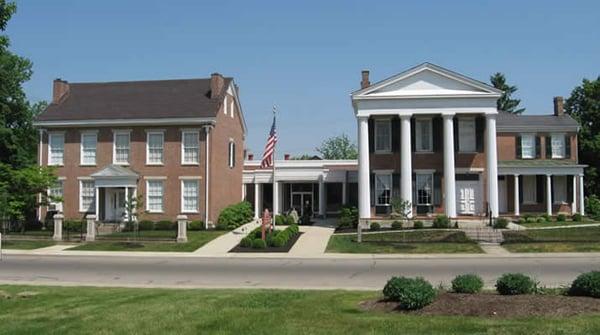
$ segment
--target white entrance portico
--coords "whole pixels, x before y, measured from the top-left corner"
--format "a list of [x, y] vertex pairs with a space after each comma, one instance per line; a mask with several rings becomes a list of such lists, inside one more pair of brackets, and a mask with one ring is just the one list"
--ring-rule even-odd
[[130, 196], [137, 197], [137, 182], [139, 175], [131, 170], [121, 166], [111, 164], [90, 176], [94, 180], [95, 192], [95, 211], [97, 220], [105, 222], [121, 222], [125, 220], [127, 216], [125, 203]]

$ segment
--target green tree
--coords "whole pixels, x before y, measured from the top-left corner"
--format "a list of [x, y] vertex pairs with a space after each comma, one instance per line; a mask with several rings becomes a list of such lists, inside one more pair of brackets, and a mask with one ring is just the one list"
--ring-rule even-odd
[[316, 148], [315, 150], [322, 155], [323, 159], [333, 159], [331, 160], [340, 159], [358, 159], [358, 153], [356, 144], [349, 139], [347, 135], [343, 134], [341, 135], [332, 137], [326, 140], [322, 143], [320, 147]]
[[570, 96], [565, 103], [565, 112], [570, 115], [579, 122], [580, 130], [578, 137], [578, 157], [580, 162], [589, 166], [586, 170], [585, 190], [588, 195], [600, 195], [600, 178], [598, 169], [600, 168], [600, 75], [594, 80], [583, 79], [582, 84], [574, 88]]
[[507, 84], [504, 74], [498, 72], [490, 76], [490, 82], [494, 87], [503, 91], [503, 95], [497, 100], [497, 109], [500, 110], [515, 114], [522, 114], [525, 110], [525, 108], [517, 108], [520, 103], [520, 99], [513, 99], [512, 96], [517, 90], [517, 86], [512, 86]]

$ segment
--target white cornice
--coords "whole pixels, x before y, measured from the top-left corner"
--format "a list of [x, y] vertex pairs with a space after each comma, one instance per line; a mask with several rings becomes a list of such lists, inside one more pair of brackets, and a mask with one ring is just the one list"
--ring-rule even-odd
[[195, 124], [199, 125], [206, 124], [216, 124], [216, 118], [212, 117], [207, 117], [205, 118], [158, 118], [136, 119], [121, 119], [75, 120], [40, 121], [36, 121], [32, 124], [37, 127], [70, 127], [74, 126], [81, 127], [112, 126], [123, 126], [146, 125], [188, 125]]

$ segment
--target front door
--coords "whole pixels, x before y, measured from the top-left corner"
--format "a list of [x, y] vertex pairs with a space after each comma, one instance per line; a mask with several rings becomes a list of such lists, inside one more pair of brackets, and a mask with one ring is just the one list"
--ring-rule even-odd
[[106, 189], [105, 206], [105, 220], [109, 222], [118, 222], [122, 221], [125, 210], [125, 189]]
[[458, 214], [463, 215], [474, 215], [478, 211], [477, 207], [477, 201], [479, 185], [479, 181], [457, 181], [456, 186], [456, 194], [458, 205]]
[[292, 192], [291, 201], [291, 208], [296, 209], [300, 216], [303, 216], [305, 210], [310, 210], [311, 213], [314, 213], [313, 202], [313, 194], [310, 192]]

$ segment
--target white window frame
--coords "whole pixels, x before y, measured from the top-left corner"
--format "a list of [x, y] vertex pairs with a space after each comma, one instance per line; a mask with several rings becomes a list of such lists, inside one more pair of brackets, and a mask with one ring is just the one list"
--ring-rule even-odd
[[232, 140], [230, 140], [228, 146], [228, 167], [230, 168], [234, 168], [235, 166], [235, 142]]
[[[183, 178], [180, 180], [181, 200], [180, 198], [181, 204], [181, 212], [184, 213], [198, 213], [199, 211], [200, 198], [199, 200], [200, 193], [200, 180], [195, 178]], [[196, 184], [196, 208], [194, 209], [186, 209], [185, 206], [185, 183], [190, 183], [188, 182], [192, 182]]]
[[[374, 119], [374, 148], [376, 153], [390, 153], [392, 149], [392, 124], [391, 119]], [[378, 131], [378, 123], [383, 125], [383, 123], [387, 124], [388, 132], [389, 136], [387, 140], [387, 144], [387, 148], [379, 149], [378, 146], [379, 142]], [[384, 142], [380, 144], [386, 144], [385, 142]]]
[[[63, 210], [64, 192], [64, 185], [65, 179], [60, 177], [59, 178], [56, 184], [51, 187], [47, 190], [47, 196], [56, 195], [52, 193], [60, 193], [60, 195], [59, 196], [63, 198], [63, 201], [58, 202], [52, 201], [52, 200], [48, 198], [49, 204], [55, 206], [56, 210], [60, 212], [64, 211]], [[60, 189], [60, 192], [53, 192], [58, 189]]]
[[228, 95], [225, 95], [224, 98], [223, 104], [224, 114], [227, 115], [228, 115], [229, 111], [228, 110], [229, 105], [228, 102]]
[[[199, 165], [200, 161], [200, 134], [199, 130], [182, 130], [181, 133], [181, 164], [184, 165]], [[185, 152], [186, 148], [185, 143], [185, 135], [187, 134], [195, 134], [197, 138], [196, 148], [197, 152], [197, 161], [186, 161], [185, 158]]]
[[[537, 204], [537, 179], [536, 175], [523, 175], [522, 178], [522, 188], [523, 188], [522, 192], [523, 196], [522, 203], [528, 205], [532, 205]], [[531, 195], [532, 199], [526, 199], [527, 197], [527, 190], [532, 193], [528, 193]], [[526, 185], [528, 184], [527, 179], [531, 185]]]
[[[80, 165], [83, 166], [95, 166], [97, 161], [97, 155], [98, 135], [98, 131], [94, 131], [92, 130], [90, 131], [82, 131], [80, 135]], [[88, 137], [86, 136], [94, 136], [95, 140], [94, 144], [94, 161], [92, 162], [85, 162], [84, 159], [84, 137]]]
[[[393, 181], [393, 177], [392, 173], [384, 172], [377, 172], [379, 173], [375, 173], [375, 202], [377, 206], [388, 206], [391, 204], [392, 196]], [[381, 191], [389, 191], [389, 198], [387, 203], [380, 202], [379, 196], [380, 192]], [[387, 188], [383, 188], [377, 187], [380, 185], [379, 180], [379, 178], [389, 178], [389, 187]]]
[[[422, 153], [433, 153], [433, 132], [432, 125], [433, 127], [432, 118], [415, 118], [415, 151]], [[428, 142], [429, 140], [429, 148], [423, 148], [421, 128], [418, 124], [424, 122], [428, 123], [429, 127]]]
[[[530, 133], [523, 133], [525, 134], [520, 134], [521, 140], [521, 158], [524, 159], [535, 159], [536, 157], [536, 134]], [[531, 139], [531, 155], [525, 155], [526, 152], [524, 143], [526, 138]]]
[[[63, 132], [49, 132], [48, 135], [48, 166], [64, 166], [65, 146], [65, 133]], [[53, 162], [52, 159], [52, 144], [54, 143], [53, 138], [61, 138], [62, 140], [62, 158], [60, 162]]]
[[[566, 175], [553, 175], [552, 195], [552, 199], [554, 204], [567, 204], [568, 195], [567, 192], [567, 185], [568, 181]], [[558, 181], [562, 179], [562, 184], [560, 188], [556, 186], [558, 186]]]
[[231, 118], [234, 118], [235, 108], [234, 102], [235, 102], [234, 98], [232, 97], [230, 100], [230, 110]]
[[[95, 183], [93, 179], [80, 179], [79, 182], [79, 212], [95, 212], [97, 199], [96, 198], [96, 190]], [[85, 183], [91, 183], [94, 185], [92, 188], [93, 195], [93, 199], [88, 208], [84, 208], [83, 203], [83, 184]]]
[[[459, 152], [466, 153], [473, 153], [477, 151], [476, 140], [477, 142], [477, 137], [476, 122], [475, 118], [469, 117], [462, 117], [458, 119]], [[469, 139], [466, 135], [468, 134], [465, 131], [466, 123], [471, 124], [473, 131]], [[465, 148], [465, 146], [473, 146], [469, 147]]]
[[[146, 180], [146, 211], [149, 213], [164, 213], [165, 201], [165, 183], [166, 179], [162, 178], [149, 178], [147, 179]], [[159, 210], [154, 210], [150, 208], [150, 183], [154, 183], [152, 182], [160, 182], [161, 184], [161, 209]]]
[[[550, 137], [551, 145], [551, 158], [554, 159], [564, 159], [566, 155], [566, 147], [565, 134], [563, 133], [552, 133]], [[555, 148], [555, 140], [560, 140], [561, 146], [557, 148]], [[561, 153], [556, 155], [555, 154], [555, 149]]]
[[[114, 130], [113, 133], [113, 164], [118, 165], [128, 165], [130, 164], [131, 152], [131, 130]], [[121, 136], [119, 135], [127, 135], [128, 141], [128, 146], [127, 148], [128, 152], [127, 157], [127, 161], [125, 162], [121, 161], [117, 161], [117, 136]]]
[[[434, 194], [435, 190], [434, 183], [434, 174], [432, 173], [415, 173], [415, 189], [416, 195], [415, 199], [416, 205], [421, 206], [433, 206], [434, 200]], [[431, 183], [430, 188], [430, 202], [428, 203], [424, 203], [420, 202], [419, 196], [418, 191], [419, 193], [419, 186], [418, 188], [420, 176], [422, 178], [426, 177], [430, 179]]]
[[[146, 133], [146, 165], [164, 165], [165, 153], [164, 147], [165, 145], [165, 131], [163, 130], [147, 130]], [[162, 138], [162, 153], [161, 158], [162, 158], [160, 162], [151, 162], [150, 159], [150, 151], [149, 140], [152, 135], [160, 135]]]

